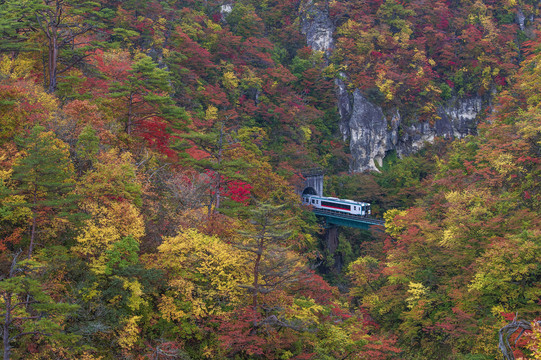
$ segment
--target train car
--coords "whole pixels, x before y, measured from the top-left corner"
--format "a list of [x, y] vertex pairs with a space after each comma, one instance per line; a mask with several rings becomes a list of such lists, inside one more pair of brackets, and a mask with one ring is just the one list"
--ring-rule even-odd
[[333, 197], [322, 197], [314, 195], [303, 195], [302, 200], [303, 204], [310, 205], [314, 207], [319, 209], [323, 209], [356, 215], [367, 216], [371, 214], [370, 204], [363, 202], [357, 202], [352, 200], [344, 199], [340, 199]]

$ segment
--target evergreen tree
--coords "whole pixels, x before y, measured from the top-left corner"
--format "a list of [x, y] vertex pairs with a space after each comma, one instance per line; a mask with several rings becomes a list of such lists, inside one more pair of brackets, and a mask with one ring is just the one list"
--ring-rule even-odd
[[32, 32], [32, 20], [27, 14], [29, 9], [36, 7], [39, 1], [18, 1], [10, 0], [0, 2], [0, 48], [4, 51], [22, 51], [31, 49], [31, 44], [28, 42], [27, 33]]
[[73, 213], [78, 197], [72, 193], [74, 186], [74, 169], [69, 157], [69, 146], [57, 138], [52, 132], [46, 132], [42, 126], [35, 126], [31, 131], [30, 135], [22, 140], [22, 149], [28, 154], [19, 160], [13, 168], [12, 179], [18, 184], [2, 195], [21, 195], [25, 198], [23, 202], [15, 203], [11, 206], [30, 208], [32, 215], [30, 241], [28, 257], [32, 256], [35, 244], [38, 224], [52, 217], [61, 217], [73, 219]]
[[160, 118], [164, 120], [174, 129], [184, 129], [188, 121], [188, 116], [183, 108], [178, 107], [171, 98], [168, 93], [171, 89], [170, 85], [169, 72], [163, 69], [158, 68], [157, 64], [148, 56], [142, 55], [133, 66], [129, 76], [124, 80], [113, 83], [110, 89], [112, 97], [120, 99], [124, 104], [124, 112], [125, 130], [127, 134], [131, 134], [137, 128], [141, 133], [152, 132], [153, 123], [149, 122], [150, 119]]
[[[233, 138], [231, 133], [227, 131], [226, 120], [218, 121], [209, 129], [205, 132], [192, 131], [184, 135], [183, 139], [196, 146], [198, 150], [203, 151], [204, 156], [194, 157], [185, 152], [181, 153], [184, 163], [200, 171], [207, 172], [211, 177], [209, 209], [209, 213], [217, 211], [221, 205], [221, 198], [225, 188], [229, 182], [237, 180], [245, 181], [246, 177], [241, 173], [251, 166], [241, 159], [236, 159], [229, 156], [236, 146], [241, 146]], [[178, 150], [184, 149], [187, 145], [186, 142], [179, 145], [174, 148]]]
[[[0, 2], [0, 48], [18, 51], [25, 50], [36, 50], [43, 44], [47, 53], [47, 70], [44, 74], [47, 89], [51, 93], [56, 91], [58, 76], [62, 73], [67, 71], [87, 57], [91, 43], [76, 43], [78, 38], [101, 26], [100, 20], [106, 13], [95, 11], [100, 7], [98, 2], [83, 0], [31, 0], [25, 1], [8, 0]], [[40, 32], [46, 39], [45, 44], [33, 43], [28, 41], [28, 34], [36, 31]], [[59, 65], [62, 58], [63, 62], [61, 68]]]
[[19, 252], [14, 257], [7, 276], [0, 277], [0, 298], [2, 304], [0, 310], [0, 323], [2, 327], [3, 359], [9, 360], [12, 354], [13, 344], [28, 336], [35, 336], [51, 342], [70, 342], [76, 339], [76, 335], [66, 334], [63, 330], [63, 323], [65, 316], [77, 309], [77, 305], [58, 302], [45, 292], [44, 286], [38, 277], [43, 264], [30, 260], [18, 261]]
[[260, 203], [257, 207], [251, 210], [250, 221], [253, 228], [239, 232], [242, 236], [242, 242], [235, 244], [239, 249], [253, 254], [251, 265], [251, 283], [243, 286], [251, 293], [253, 310], [257, 312], [260, 305], [259, 298], [261, 294], [266, 294], [287, 283], [298, 278], [299, 272], [298, 259], [291, 255], [283, 242], [292, 234], [289, 229], [292, 219], [284, 218], [284, 205], [278, 206], [266, 203]]
[[90, 169], [93, 163], [96, 159], [97, 155], [99, 151], [99, 139], [96, 130], [90, 125], [86, 125], [83, 129], [79, 135], [75, 150], [77, 155], [77, 169], [80, 176], [86, 170]]

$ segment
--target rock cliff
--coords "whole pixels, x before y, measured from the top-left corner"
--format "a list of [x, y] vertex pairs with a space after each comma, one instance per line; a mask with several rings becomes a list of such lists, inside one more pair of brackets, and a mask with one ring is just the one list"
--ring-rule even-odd
[[330, 17], [326, 8], [322, 8], [320, 4], [316, 4], [312, 0], [308, 0], [301, 9], [301, 31], [306, 37], [307, 41], [307, 45], [316, 51], [323, 51], [329, 54], [330, 50], [333, 48], [334, 42], [333, 34], [335, 30], [335, 27]]
[[349, 140], [352, 157], [351, 170], [357, 172], [368, 170], [376, 170], [388, 152], [395, 151], [400, 156], [406, 156], [418, 151], [428, 142], [433, 142], [435, 137], [452, 138], [461, 138], [467, 135], [476, 134], [477, 123], [476, 119], [482, 108], [482, 99], [478, 97], [473, 98], [453, 100], [438, 109], [438, 115], [440, 119], [431, 124], [424, 122], [412, 124], [405, 124], [398, 109], [394, 111], [389, 115], [385, 116], [381, 108], [372, 104], [363, 96], [359, 90], [355, 90], [352, 96], [352, 105], [341, 105], [340, 108], [351, 107], [350, 117], [342, 117], [342, 123], [340, 127], [345, 138]]
[[[343, 79], [347, 79], [347, 74], [341, 74], [341, 78], [335, 80], [338, 111], [341, 119], [340, 128], [344, 140], [349, 141], [352, 156], [351, 171], [358, 172], [369, 170], [377, 170], [376, 162], [379, 166], [386, 154], [391, 151], [395, 151], [400, 156], [404, 156], [414, 153], [422, 148], [426, 142], [433, 142], [435, 137], [459, 138], [476, 133], [477, 125], [477, 116], [483, 108], [483, 100], [479, 97], [460, 99], [453, 99], [437, 110], [439, 119], [433, 124], [425, 123], [405, 124], [400, 115], [400, 109], [396, 109], [386, 116], [381, 108], [369, 102], [357, 88], [350, 93]], [[332, 49], [334, 41], [332, 36], [335, 28], [325, 6], [308, 0], [301, 10], [301, 29], [307, 40], [307, 44], [315, 50], [328, 52]]]

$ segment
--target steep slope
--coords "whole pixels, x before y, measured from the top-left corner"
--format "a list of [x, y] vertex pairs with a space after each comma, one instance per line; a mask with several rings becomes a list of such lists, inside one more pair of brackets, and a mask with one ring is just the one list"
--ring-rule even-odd
[[352, 156], [351, 171], [376, 170], [388, 152], [395, 152], [402, 156], [419, 150], [425, 141], [432, 142], [434, 137], [459, 138], [476, 133], [476, 124], [490, 106], [490, 98], [498, 91], [507, 86], [507, 77], [515, 72], [520, 56], [520, 44], [536, 27], [534, 15], [538, 3], [525, 1], [512, 6], [486, 2], [429, 3], [421, 1], [408, 2], [384, 1], [306, 1], [301, 9], [301, 25], [309, 46], [318, 51], [324, 51], [337, 75], [336, 88], [342, 135], [349, 145]]

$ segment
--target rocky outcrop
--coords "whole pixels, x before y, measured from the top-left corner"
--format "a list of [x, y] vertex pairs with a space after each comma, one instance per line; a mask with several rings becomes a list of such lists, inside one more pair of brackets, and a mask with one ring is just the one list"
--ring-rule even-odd
[[535, 18], [534, 13], [525, 14], [522, 8], [518, 6], [516, 16], [515, 22], [519, 25], [520, 30], [524, 32], [527, 37], [532, 39], [537, 36], [535, 29], [534, 22]]
[[[381, 108], [369, 102], [357, 88], [351, 94], [346, 85], [347, 74], [340, 74], [340, 78], [335, 79], [338, 111], [341, 119], [339, 128], [345, 141], [349, 141], [352, 156], [351, 171], [358, 172], [369, 170], [376, 170], [390, 151], [395, 151], [400, 156], [407, 156], [420, 150], [428, 142], [433, 142], [436, 137], [459, 138], [476, 133], [477, 125], [477, 115], [481, 112], [483, 104], [480, 97], [461, 99], [454, 99], [438, 109], [437, 114], [439, 118], [434, 124], [425, 123], [405, 124], [400, 115], [400, 108], [385, 116]], [[301, 30], [306, 36], [308, 45], [315, 50], [329, 52], [334, 43], [332, 36], [335, 28], [324, 4], [308, 0], [301, 11]]]
[[220, 6], [220, 11], [221, 15], [225, 17], [231, 13], [233, 9], [233, 5], [227, 3]]
[[351, 113], [348, 119], [342, 119], [341, 129], [345, 138], [349, 140], [352, 157], [351, 170], [357, 172], [368, 170], [377, 170], [388, 152], [395, 151], [400, 156], [406, 156], [416, 152], [423, 148], [426, 142], [433, 142], [435, 137], [452, 138], [461, 138], [467, 135], [476, 134], [477, 122], [477, 115], [482, 111], [482, 101], [480, 97], [464, 99], [454, 99], [438, 109], [439, 119], [432, 125], [426, 122], [411, 124], [404, 124], [398, 109], [389, 115], [385, 116], [381, 108], [371, 103], [363, 96], [359, 90], [355, 90], [352, 97]]
[[333, 24], [326, 8], [322, 8], [322, 4], [317, 4], [310, 0], [303, 5], [301, 12], [301, 31], [306, 37], [307, 41], [307, 45], [316, 51], [322, 51], [328, 53], [333, 48], [334, 42], [333, 35], [335, 28]]
[[345, 141], [351, 136], [350, 131], [349, 120], [351, 116], [353, 103], [352, 98], [343, 79], [347, 76], [343, 73], [341, 73], [339, 78], [335, 79], [336, 92], [338, 112], [341, 120], [339, 124], [339, 127]]

